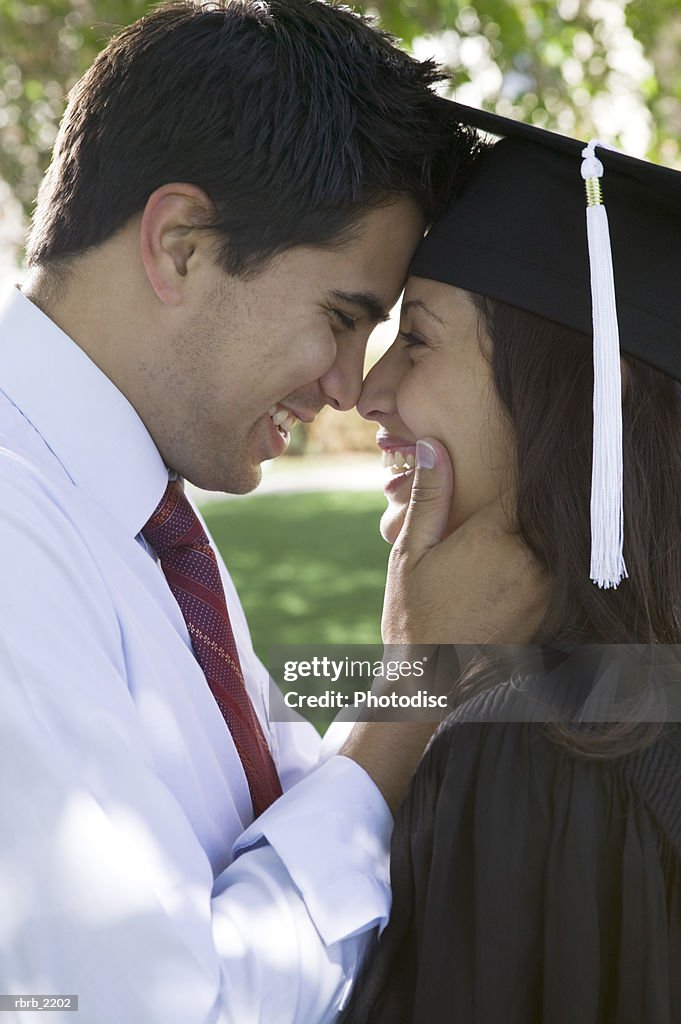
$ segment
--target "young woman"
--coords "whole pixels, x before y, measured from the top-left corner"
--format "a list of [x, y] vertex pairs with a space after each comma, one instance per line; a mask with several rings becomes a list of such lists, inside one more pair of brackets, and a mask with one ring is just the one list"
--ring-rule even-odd
[[[440, 727], [422, 762], [396, 822], [392, 854], [393, 912], [342, 1019], [353, 1024], [602, 1024], [681, 1022], [681, 750], [677, 693], [681, 636], [681, 345], [681, 305], [675, 280], [681, 263], [681, 175], [614, 154], [602, 159], [611, 238], [600, 222], [587, 247], [579, 143], [457, 107], [461, 119], [507, 137], [483, 158], [477, 173], [418, 251], [404, 298], [399, 337], [366, 380], [359, 411], [380, 424], [379, 443], [391, 465], [382, 533], [392, 543], [399, 534], [410, 496], [414, 444], [426, 435], [442, 440], [453, 462], [454, 488], [448, 529], [455, 532], [473, 513], [502, 496], [509, 523], [551, 575], [549, 606], [530, 650], [500, 651], [458, 680], [456, 709]], [[612, 253], [622, 361], [602, 359], [608, 298], [608, 248]], [[621, 415], [607, 388], [621, 385]], [[623, 552], [617, 550], [623, 513]], [[617, 458], [624, 474], [617, 489]]]

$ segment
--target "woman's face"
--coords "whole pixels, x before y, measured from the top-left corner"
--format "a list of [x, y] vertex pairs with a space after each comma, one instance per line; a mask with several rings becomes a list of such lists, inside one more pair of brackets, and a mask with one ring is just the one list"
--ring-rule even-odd
[[467, 293], [458, 288], [414, 276], [408, 281], [403, 300], [399, 333], [394, 343], [366, 378], [358, 407], [362, 416], [381, 424], [377, 437], [387, 474], [384, 490], [389, 504], [381, 520], [381, 533], [390, 544], [396, 540], [403, 523], [411, 493], [416, 439], [431, 436], [443, 442], [450, 456], [454, 472], [454, 488], [447, 532], [452, 533], [472, 515], [511, 487], [513, 463], [512, 431], [495, 394], [488, 357], [491, 342], [478, 323], [478, 315]]

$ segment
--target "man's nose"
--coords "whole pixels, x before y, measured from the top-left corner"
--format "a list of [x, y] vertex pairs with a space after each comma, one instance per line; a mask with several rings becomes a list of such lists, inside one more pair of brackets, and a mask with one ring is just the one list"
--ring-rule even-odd
[[349, 346], [337, 355], [336, 359], [332, 366], [320, 379], [320, 385], [326, 402], [334, 408], [340, 411], [347, 411], [356, 405], [362, 389], [363, 371], [366, 346], [366, 341], [363, 345]]

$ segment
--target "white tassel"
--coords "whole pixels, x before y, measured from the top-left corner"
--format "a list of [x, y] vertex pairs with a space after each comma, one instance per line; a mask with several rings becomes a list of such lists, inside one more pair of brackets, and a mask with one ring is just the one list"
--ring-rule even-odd
[[603, 176], [603, 166], [593, 150], [600, 142], [592, 140], [582, 152], [583, 161], [581, 171], [586, 184], [588, 206], [586, 213], [592, 301], [594, 381], [593, 408], [593, 447], [591, 509], [591, 557], [590, 578], [601, 588], [615, 587], [628, 575], [623, 555], [624, 524], [623, 513], [622, 403], [619, 335], [611, 249], [607, 213], [602, 201], [599, 179]]

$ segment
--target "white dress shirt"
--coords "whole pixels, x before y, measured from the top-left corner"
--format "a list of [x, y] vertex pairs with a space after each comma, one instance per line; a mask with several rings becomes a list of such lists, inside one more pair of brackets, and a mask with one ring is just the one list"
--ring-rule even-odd
[[[77, 345], [15, 288], [0, 299], [0, 994], [78, 994], [79, 1013], [52, 1012], [50, 1024], [313, 1024], [334, 1019], [373, 927], [384, 924], [389, 911], [388, 848], [392, 818], [376, 786], [354, 761], [335, 755], [318, 768], [319, 740], [308, 723], [269, 723], [267, 713], [268, 676], [253, 650], [242, 608], [229, 575], [218, 558], [244, 674], [286, 792], [254, 825], [247, 782], [231, 737], [192, 651], [186, 626], [157, 561], [139, 535], [167, 487], [168, 471], [142, 421], [128, 401]], [[10, 1012], [2, 1022], [34, 1020], [32, 1013]]]

